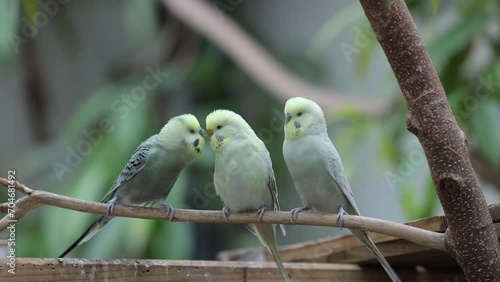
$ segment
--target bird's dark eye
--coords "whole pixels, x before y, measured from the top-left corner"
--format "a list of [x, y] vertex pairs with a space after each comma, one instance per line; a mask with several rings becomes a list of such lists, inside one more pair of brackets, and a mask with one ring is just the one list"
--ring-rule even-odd
[[195, 134], [195, 130], [191, 129], [189, 132], [192, 134]]
[[300, 113], [297, 113], [298, 118], [299, 117], [303, 115], [303, 112], [298, 112]]
[[217, 127], [217, 131], [218, 130], [222, 129], [222, 125], [218, 125]]

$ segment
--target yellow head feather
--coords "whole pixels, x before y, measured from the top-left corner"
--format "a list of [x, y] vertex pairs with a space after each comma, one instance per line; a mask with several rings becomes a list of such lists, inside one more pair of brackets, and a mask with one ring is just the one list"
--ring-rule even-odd
[[249, 134], [255, 135], [255, 133], [244, 119], [238, 114], [232, 111], [223, 109], [212, 111], [206, 118], [206, 129], [208, 134], [211, 138], [210, 139], [212, 148], [216, 153], [221, 151], [231, 139], [245, 138]]
[[191, 114], [183, 114], [170, 119], [164, 127], [163, 127], [158, 135], [159, 140], [163, 146], [169, 149], [181, 149], [185, 148], [190, 155], [197, 156], [202, 153], [204, 147], [205, 141], [202, 136], [203, 130], [195, 116]]
[[284, 111], [285, 115], [285, 138], [290, 139], [300, 137], [306, 134], [314, 134], [326, 132], [326, 124], [323, 113], [318, 104], [311, 100], [300, 97], [290, 98], [286, 103]]

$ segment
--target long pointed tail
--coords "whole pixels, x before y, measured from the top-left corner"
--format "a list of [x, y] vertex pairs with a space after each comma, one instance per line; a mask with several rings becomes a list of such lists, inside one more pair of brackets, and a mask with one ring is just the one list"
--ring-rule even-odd
[[81, 244], [89, 240], [102, 228], [113, 218], [111, 217], [110, 217], [102, 215], [77, 239], [70, 247], [59, 256], [59, 258], [63, 258], [65, 256], [70, 252], [76, 247]]
[[291, 281], [285, 268], [280, 257], [276, 244], [267, 247], [270, 252], [272, 255], [278, 267], [278, 268], [286, 281], [289, 282]]
[[279, 270], [286, 281], [289, 282], [291, 281], [285, 268], [283, 264], [277, 248], [275, 236], [275, 226], [266, 224], [254, 224], [253, 227], [257, 236], [263, 245], [267, 247], [269, 251], [272, 255], [277, 265]]
[[393, 282], [401, 282], [401, 279], [399, 277], [389, 264], [385, 258], [381, 253], [367, 233], [365, 231], [357, 230], [351, 230], [352, 233], [365, 244], [368, 249], [375, 255], [377, 259], [384, 269]]

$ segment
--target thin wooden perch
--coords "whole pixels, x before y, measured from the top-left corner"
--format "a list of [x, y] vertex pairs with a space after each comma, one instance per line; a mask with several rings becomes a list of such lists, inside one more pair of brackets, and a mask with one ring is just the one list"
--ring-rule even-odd
[[[13, 216], [8, 214], [0, 220], [0, 232], [6, 229], [10, 220], [18, 220], [30, 211], [40, 206], [46, 205], [90, 213], [102, 214], [106, 213], [107, 204], [76, 199], [44, 191], [31, 189], [15, 181], [16, 190], [28, 196], [18, 199], [15, 203]], [[344, 228], [360, 229], [383, 234], [407, 240], [431, 248], [445, 251], [443, 234], [437, 233], [406, 225], [373, 218], [347, 215], [344, 221]], [[174, 217], [172, 221], [177, 222], [222, 223], [259, 223], [258, 219], [257, 213], [230, 213], [227, 222], [223, 217], [221, 211], [204, 211], [198, 210], [176, 209]], [[151, 219], [168, 220], [167, 214], [162, 209], [117, 205], [114, 209], [114, 215], [118, 216]], [[294, 224], [322, 226], [339, 227], [336, 214], [323, 214], [303, 212], [294, 220]], [[260, 223], [277, 224], [292, 224], [288, 212], [280, 212], [268, 211], [264, 215]], [[0, 207], [0, 212], [7, 213], [8, 209], [8, 203], [2, 203]], [[9, 186], [8, 179], [0, 178], [0, 185]]]
[[417, 137], [423, 148], [427, 159], [434, 184], [448, 223], [445, 239], [446, 249], [460, 265], [469, 281], [498, 281], [500, 274], [500, 246], [486, 201], [477, 178], [471, 164], [466, 138], [456, 121], [446, 97], [445, 91], [416, 26], [404, 1], [400, 0], [387, 1], [383, 0], [360, 0], [362, 7], [393, 70], [408, 106], [406, 123], [407, 129]]

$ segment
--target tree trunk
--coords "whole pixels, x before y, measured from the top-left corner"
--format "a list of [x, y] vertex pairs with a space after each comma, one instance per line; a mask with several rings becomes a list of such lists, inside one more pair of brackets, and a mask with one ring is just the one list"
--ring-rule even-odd
[[477, 178], [470, 162], [466, 138], [458, 126], [448, 103], [441, 83], [407, 7], [403, 0], [360, 0], [366, 15], [387, 57], [408, 105], [406, 121], [408, 130], [417, 136], [422, 145], [430, 167], [431, 175], [449, 225], [445, 238], [446, 249], [460, 265], [469, 281], [498, 281], [500, 277], [500, 247], [486, 202]]

